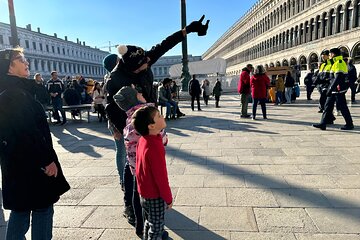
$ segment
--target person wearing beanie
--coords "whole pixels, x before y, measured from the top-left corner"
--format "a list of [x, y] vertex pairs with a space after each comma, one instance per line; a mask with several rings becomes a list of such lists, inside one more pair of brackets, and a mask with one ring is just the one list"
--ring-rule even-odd
[[107, 71], [111, 73], [114, 68], [115, 68], [119, 61], [119, 58], [117, 54], [110, 54], [106, 56], [103, 60], [103, 66]]
[[52, 227], [54, 210], [53, 206], [59, 199], [60, 195], [71, 189], [65, 178], [53, 146], [50, 131], [42, 105], [34, 97], [34, 89], [35, 81], [29, 79], [29, 64], [24, 55], [22, 48], [14, 48], [0, 51], [0, 149], [0, 153], [2, 177], [2, 202], [5, 209], [11, 210], [7, 226], [5, 239], [25, 239], [25, 234], [29, 231], [30, 215], [32, 219], [31, 235], [33, 239], [52, 239]]
[[344, 130], [350, 130], [354, 129], [354, 127], [351, 115], [349, 109], [348, 109], [345, 95], [348, 89], [349, 85], [348, 80], [346, 77], [348, 70], [346, 62], [344, 61], [339, 48], [333, 48], [329, 50], [330, 54], [330, 58], [333, 60], [333, 64], [330, 70], [330, 84], [327, 91], [327, 98], [325, 104], [325, 108], [321, 120], [319, 124], [314, 124], [313, 127], [318, 128], [322, 130], [326, 130], [326, 124], [331, 120], [332, 114], [334, 107], [335, 101], [337, 106], [345, 120], [346, 124], [339, 129]]
[[[156, 106], [152, 103], [146, 103], [146, 101], [142, 95], [142, 93], [137, 91], [134, 85], [130, 86], [132, 87], [127, 86], [123, 87], [114, 95], [114, 99], [117, 105], [124, 111], [126, 111], [127, 116], [126, 125], [123, 131], [124, 138], [125, 142], [127, 162], [126, 163], [126, 168], [129, 168], [130, 171], [125, 171], [124, 176], [125, 207], [125, 212], [133, 211], [135, 216], [135, 223], [136, 234], [140, 237], [142, 237], [144, 224], [143, 221], [142, 208], [140, 204], [140, 200], [139, 195], [136, 184], [136, 147], [140, 136], [135, 129], [131, 122], [133, 116], [136, 110], [143, 107], [150, 106]], [[163, 144], [166, 145], [167, 143], [167, 136], [164, 129], [161, 133], [163, 140]]]
[[[109, 121], [109, 125], [114, 136], [115, 141], [117, 141], [117, 156], [124, 154], [124, 143], [122, 134], [123, 130], [126, 125], [126, 120], [127, 116], [124, 111], [119, 108], [113, 97], [122, 87], [127, 86], [136, 85], [142, 92], [143, 96], [148, 103], [157, 103], [156, 92], [153, 88], [153, 81], [154, 79], [151, 67], [159, 58], [176, 45], [184, 40], [187, 34], [195, 32], [200, 36], [206, 35], [209, 23], [209, 19], [204, 25], [202, 22], [206, 16], [203, 15], [198, 21], [194, 21], [181, 30], [176, 32], [169, 36], [160, 43], [155, 45], [150, 50], [145, 51], [140, 47], [129, 45], [122, 45], [118, 46], [118, 51], [121, 56], [121, 59], [114, 69], [112, 70], [110, 78], [106, 83], [107, 99], [106, 113]], [[117, 160], [118, 171], [121, 179], [123, 170], [121, 170], [122, 160]], [[126, 217], [130, 216], [127, 211], [123, 213]], [[124, 171], [128, 171], [126, 168]]]
[[119, 62], [111, 73], [111, 77], [107, 84], [108, 99], [108, 105], [106, 109], [109, 119], [120, 132], [124, 127], [123, 122], [119, 117], [121, 109], [114, 107], [115, 103], [112, 97], [124, 86], [130, 86], [132, 83], [138, 86], [142, 89], [142, 93], [147, 102], [157, 103], [156, 92], [153, 88], [153, 75], [151, 67], [162, 56], [176, 45], [184, 40], [187, 34], [195, 32], [200, 36], [206, 35], [208, 27], [209, 20], [204, 24], [202, 23], [205, 17], [204, 14], [198, 21], [194, 21], [181, 30], [176, 32], [169, 36], [160, 43], [153, 46], [150, 50], [146, 51], [142, 47], [131, 45], [119, 45], [117, 48], [121, 58]]

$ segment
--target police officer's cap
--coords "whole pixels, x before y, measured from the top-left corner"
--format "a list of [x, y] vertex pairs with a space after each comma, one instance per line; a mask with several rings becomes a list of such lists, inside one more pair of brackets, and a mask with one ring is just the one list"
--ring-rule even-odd
[[329, 55], [329, 50], [323, 50], [321, 53], [321, 55]]
[[332, 50], [331, 48], [329, 52], [335, 54], [337, 56], [341, 55], [341, 50], [338, 48], [332, 48]]

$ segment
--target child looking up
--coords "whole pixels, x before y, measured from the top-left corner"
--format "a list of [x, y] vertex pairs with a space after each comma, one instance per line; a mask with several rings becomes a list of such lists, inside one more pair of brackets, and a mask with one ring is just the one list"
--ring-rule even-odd
[[166, 166], [165, 149], [160, 132], [167, 126], [164, 118], [160, 113], [156, 107], [147, 106], [137, 110], [134, 114], [132, 122], [136, 131], [143, 136], [139, 139], [136, 151], [136, 178], [138, 189], [140, 196], [140, 202], [143, 210], [144, 220], [144, 239], [168, 239], [168, 233], [164, 229], [164, 221], [165, 209], [170, 209], [173, 203], [172, 199], [172, 195], [169, 184]]

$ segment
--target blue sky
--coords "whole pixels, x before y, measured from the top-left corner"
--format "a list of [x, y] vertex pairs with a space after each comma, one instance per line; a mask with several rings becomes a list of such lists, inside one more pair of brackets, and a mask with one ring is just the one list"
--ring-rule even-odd
[[[149, 49], [161, 41], [170, 34], [180, 29], [181, 24], [180, 13], [180, 0], [87, 0], [14, 0], [16, 19], [18, 27], [24, 27], [28, 24], [32, 24], [32, 29], [36, 31], [39, 26], [42, 33], [52, 35], [56, 32], [58, 37], [63, 38], [68, 35], [68, 40], [76, 42], [77, 37], [91, 47], [105, 47], [101, 50], [108, 50], [105, 46], [117, 44], [128, 44], [141, 46], [145, 49]], [[194, 55], [201, 55], [237, 21], [257, 0], [187, 0], [187, 23], [200, 18], [205, 13], [205, 20], [210, 19], [208, 34], [204, 37], [199, 37], [193, 33], [188, 36], [188, 53]], [[7, 0], [0, 0], [0, 22], [9, 23], [9, 18]], [[181, 43], [167, 53], [166, 55], [181, 55]], [[113, 47], [112, 52], [116, 52]]]

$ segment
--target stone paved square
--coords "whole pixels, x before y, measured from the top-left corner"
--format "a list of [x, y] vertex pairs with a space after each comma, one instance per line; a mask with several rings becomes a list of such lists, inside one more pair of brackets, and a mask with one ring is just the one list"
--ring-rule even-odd
[[[168, 121], [167, 129], [169, 141], [166, 151], [168, 175], [174, 199], [174, 208], [166, 213], [165, 227], [169, 232], [171, 239], [241, 240], [360, 240], [360, 206], [359, 202], [360, 180], [360, 105], [349, 106], [356, 126], [353, 132], [345, 132], [337, 129], [344, 123], [342, 117], [338, 116], [335, 125], [329, 126], [325, 132], [314, 128], [310, 125], [319, 121], [320, 116], [317, 112], [317, 101], [305, 101], [303, 93], [295, 104], [276, 106], [267, 103], [269, 120], [240, 119], [239, 95], [228, 94], [221, 97], [221, 108], [217, 109], [212, 102], [200, 112], [191, 112], [189, 101], [181, 101], [180, 106], [186, 116], [175, 121]], [[54, 240], [83, 240], [87, 239], [100, 240], [129, 240], [137, 239], [133, 228], [122, 215], [123, 207], [123, 196], [116, 171], [114, 144], [105, 123], [97, 123], [95, 113], [90, 122], [70, 121], [66, 126], [50, 126], [53, 136], [54, 146], [72, 189], [61, 197], [55, 207], [54, 228]], [[0, 240], [4, 236], [6, 223], [10, 212], [4, 209], [0, 214]], [[314, 93], [313, 100], [319, 95]]]

